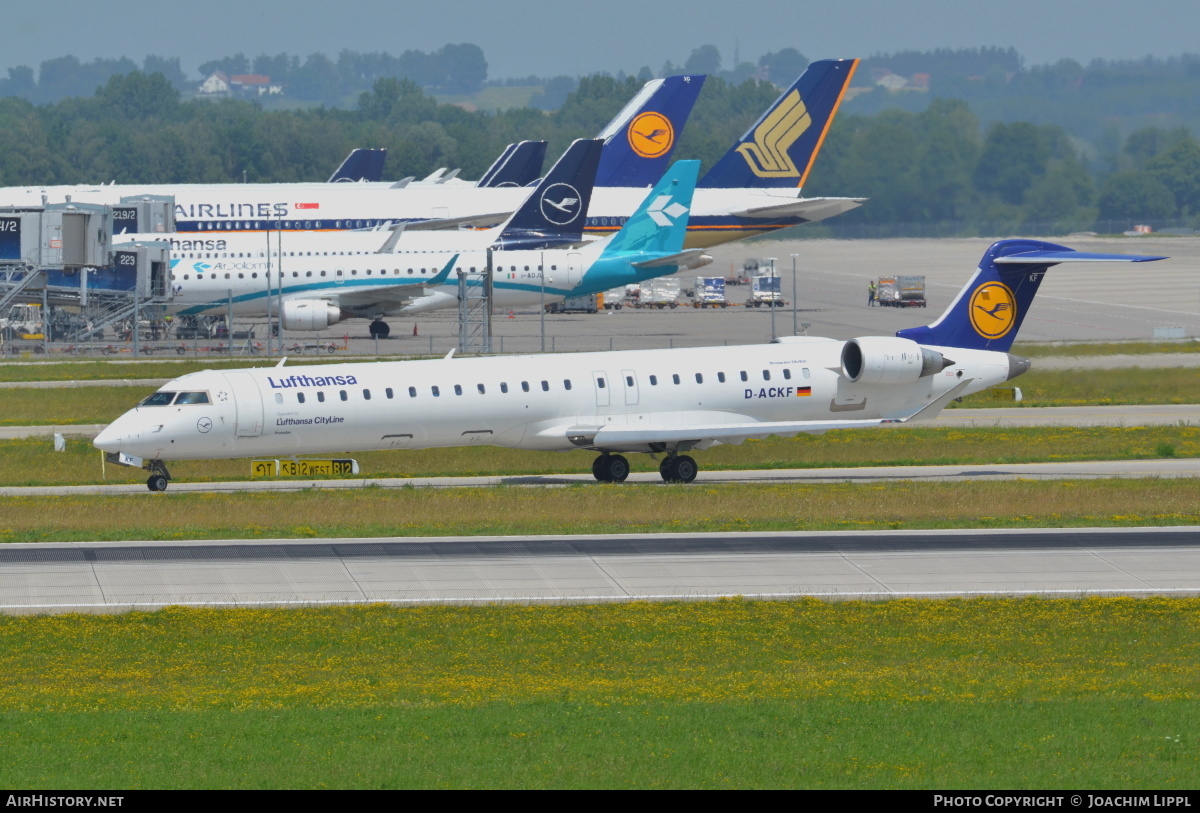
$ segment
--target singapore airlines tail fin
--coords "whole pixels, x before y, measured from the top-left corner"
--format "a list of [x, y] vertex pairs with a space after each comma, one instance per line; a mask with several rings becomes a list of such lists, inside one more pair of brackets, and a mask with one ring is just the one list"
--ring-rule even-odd
[[476, 184], [476, 188], [523, 187], [540, 178], [548, 141], [522, 141], [508, 146]]
[[381, 180], [387, 153], [387, 148], [370, 149], [360, 148], [352, 151], [329, 179], [329, 183], [340, 183], [364, 181], [377, 182]]
[[649, 187], [659, 180], [669, 165], [671, 156], [706, 78], [702, 75], [678, 75], [648, 82], [642, 89], [598, 135], [605, 143], [596, 178], [596, 187]]
[[513, 248], [554, 247], [581, 241], [603, 142], [597, 139], [579, 139], [574, 142], [524, 202], [504, 225], [496, 242], [496, 247]]
[[858, 65], [858, 59], [843, 60], [823, 60], [811, 63], [796, 81], [713, 167], [699, 183], [700, 188], [802, 187], [806, 179]]
[[1061, 263], [1083, 263], [1117, 261], [1142, 262], [1166, 259], [1160, 256], [1131, 255], [1081, 252], [1056, 244], [1036, 240], [1010, 239], [996, 242], [986, 250], [975, 274], [944, 313], [931, 325], [897, 331], [897, 336], [915, 341], [920, 344], [1008, 352], [1048, 268]]
[[682, 251], [700, 163], [694, 160], [683, 160], [675, 162], [633, 214], [616, 234], [599, 242], [603, 247], [602, 257], [625, 252], [658, 253], [672, 255]]

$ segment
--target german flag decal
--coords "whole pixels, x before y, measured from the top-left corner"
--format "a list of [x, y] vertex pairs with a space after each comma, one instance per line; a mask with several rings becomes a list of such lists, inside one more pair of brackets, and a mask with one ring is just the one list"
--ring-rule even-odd
[[811, 387], [798, 387], [796, 390], [796, 396], [799, 397], [811, 396]]

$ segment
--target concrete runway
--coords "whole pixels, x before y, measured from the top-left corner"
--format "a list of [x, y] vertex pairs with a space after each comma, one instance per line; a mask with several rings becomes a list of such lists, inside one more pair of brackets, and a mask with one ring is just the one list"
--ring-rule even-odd
[[1036, 595], [1046, 596], [1200, 594], [1200, 527], [1179, 528], [965, 531], [691, 534], [538, 537], [154, 542], [10, 545], [0, 546], [0, 613], [109, 612], [168, 606], [271, 606], [385, 603], [399, 604], [595, 602], [642, 600], [702, 600], [725, 596], [857, 598]]

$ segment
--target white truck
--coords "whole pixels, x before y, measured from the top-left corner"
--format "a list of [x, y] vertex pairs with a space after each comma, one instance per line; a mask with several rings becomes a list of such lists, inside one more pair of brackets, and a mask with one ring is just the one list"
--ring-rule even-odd
[[625, 303], [627, 291], [623, 285], [622, 287], [612, 289], [603, 293], [603, 306], [605, 310], [620, 310]]
[[750, 296], [746, 303], [746, 307], [781, 307], [786, 304], [783, 300], [781, 290], [781, 278], [777, 276], [765, 275], [752, 277]]
[[925, 277], [918, 275], [899, 275], [880, 278], [877, 283], [876, 300], [878, 305], [888, 307], [926, 307]]
[[639, 295], [635, 308], [677, 308], [681, 290], [681, 283], [678, 278], [670, 277], [663, 277], [649, 280], [641, 283]]
[[716, 308], [725, 308], [727, 305], [725, 289], [727, 284], [723, 277], [697, 277], [693, 297], [693, 306], [697, 308], [711, 307]]

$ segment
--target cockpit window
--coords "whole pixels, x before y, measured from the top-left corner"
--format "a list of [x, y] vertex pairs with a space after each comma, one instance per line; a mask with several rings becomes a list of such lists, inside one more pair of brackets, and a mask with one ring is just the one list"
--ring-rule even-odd
[[156, 392], [142, 401], [141, 406], [161, 406], [170, 405], [177, 393], [171, 392]]
[[210, 400], [207, 392], [181, 392], [175, 400], [175, 405], [196, 404], [209, 404]]

